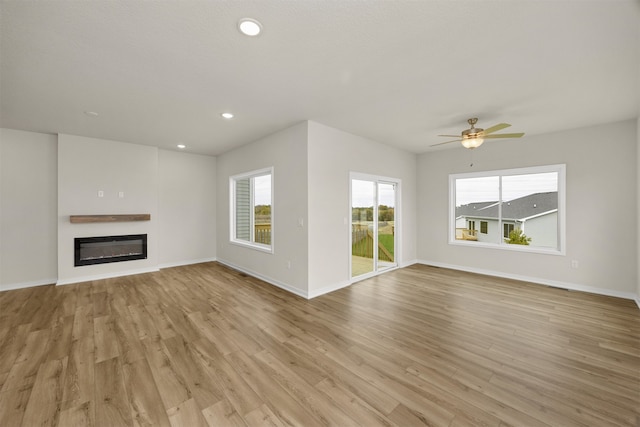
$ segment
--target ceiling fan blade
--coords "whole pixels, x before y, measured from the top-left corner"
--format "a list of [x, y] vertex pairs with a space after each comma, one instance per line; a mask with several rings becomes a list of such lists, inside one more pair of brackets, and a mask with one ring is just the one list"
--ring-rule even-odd
[[484, 133], [485, 135], [498, 131], [507, 127], [509, 127], [512, 125], [505, 123], [501, 123], [484, 130]]
[[446, 144], [453, 142], [458, 142], [462, 140], [460, 139], [455, 139], [457, 140], [452, 140], [439, 143], [431, 145], [429, 146], [432, 147], [433, 147]]
[[523, 133], [510, 133], [506, 134], [486, 135], [482, 138], [488, 139], [499, 138], [517, 138], [521, 137], [525, 134]]
[[459, 135], [437, 135], [441, 137], [446, 137], [461, 138], [461, 136]]

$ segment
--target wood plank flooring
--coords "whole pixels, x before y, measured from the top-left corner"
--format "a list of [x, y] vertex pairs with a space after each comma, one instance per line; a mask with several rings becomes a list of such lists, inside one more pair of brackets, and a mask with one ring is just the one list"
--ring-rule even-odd
[[159, 272], [58, 287], [46, 286], [0, 293], [0, 426], [327, 426], [640, 426], [640, 311], [633, 301], [549, 288], [543, 286], [418, 265], [397, 270], [308, 301], [215, 263], [170, 268]]

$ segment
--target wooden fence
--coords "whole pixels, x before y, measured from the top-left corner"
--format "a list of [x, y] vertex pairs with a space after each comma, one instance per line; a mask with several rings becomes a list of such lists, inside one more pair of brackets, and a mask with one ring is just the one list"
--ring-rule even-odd
[[477, 230], [473, 230], [462, 228], [456, 228], [456, 240], [464, 240], [477, 241]]
[[[366, 224], [352, 224], [352, 255], [369, 258], [373, 258], [374, 238], [373, 233], [371, 232]], [[378, 242], [378, 259], [383, 261], [394, 262], [394, 257], [381, 242]]]
[[255, 242], [258, 243], [270, 245], [271, 243], [271, 224], [255, 224], [255, 228], [254, 233]]

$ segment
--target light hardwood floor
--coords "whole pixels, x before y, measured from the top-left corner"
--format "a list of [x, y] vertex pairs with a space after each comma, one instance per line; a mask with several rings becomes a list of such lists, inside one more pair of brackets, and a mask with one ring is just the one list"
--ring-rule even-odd
[[121, 426], [137, 425], [212, 426], [402, 426], [637, 426], [640, 420], [640, 311], [634, 302], [419, 265], [397, 270], [308, 301], [215, 263], [165, 269], [160, 272], [58, 287], [46, 286], [0, 293], [0, 425]]

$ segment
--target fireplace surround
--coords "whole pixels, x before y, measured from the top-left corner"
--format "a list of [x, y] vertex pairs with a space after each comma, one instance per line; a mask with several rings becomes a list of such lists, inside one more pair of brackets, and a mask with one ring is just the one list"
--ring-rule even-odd
[[139, 234], [137, 235], [103, 236], [93, 237], [83, 237], [74, 239], [74, 267], [82, 266], [136, 260], [147, 259], [147, 234]]

